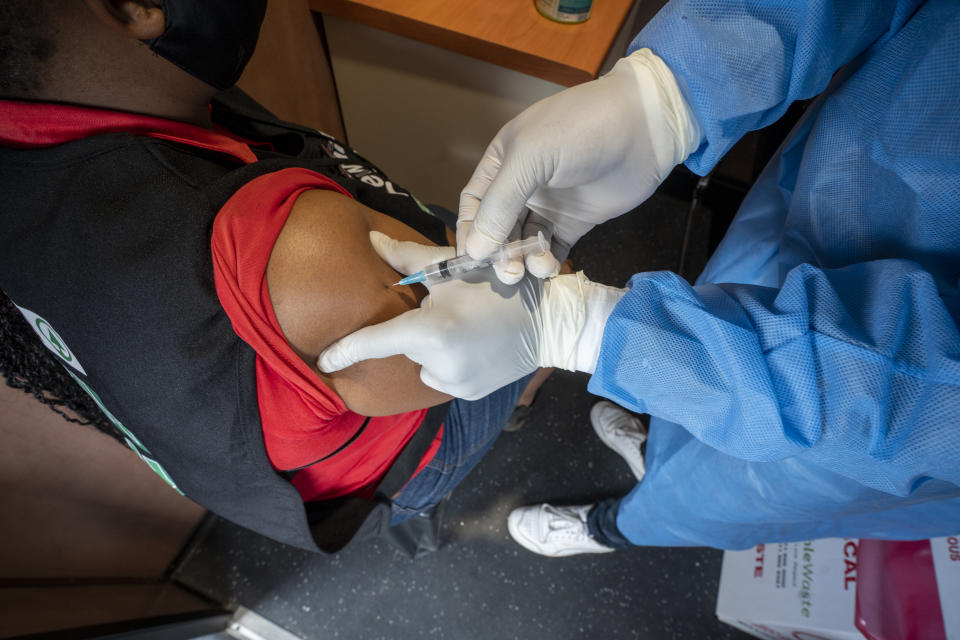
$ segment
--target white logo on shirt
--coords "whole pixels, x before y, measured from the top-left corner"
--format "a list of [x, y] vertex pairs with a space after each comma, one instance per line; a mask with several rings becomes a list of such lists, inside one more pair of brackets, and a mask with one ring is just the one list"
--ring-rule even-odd
[[86, 375], [85, 371], [66, 343], [46, 320], [28, 309], [15, 305], [41, 340], [47, 349], [54, 353], [66, 364], [82, 374]]

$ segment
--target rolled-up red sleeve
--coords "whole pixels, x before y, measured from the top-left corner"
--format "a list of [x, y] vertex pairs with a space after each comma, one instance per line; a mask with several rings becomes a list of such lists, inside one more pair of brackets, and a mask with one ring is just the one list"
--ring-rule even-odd
[[[309, 189], [333, 190], [349, 198], [349, 194], [329, 178], [304, 168], [291, 168], [257, 177], [238, 190], [218, 213], [214, 224], [211, 243], [217, 295], [238, 336], [255, 350], [258, 403], [268, 458], [278, 471], [312, 465], [295, 475], [294, 482], [305, 500], [323, 500], [354, 493], [371, 493], [423, 419], [426, 409], [389, 416], [368, 418], [349, 411], [341, 400], [289, 346], [275, 316], [266, 283], [266, 268], [275, 242], [298, 196]], [[440, 433], [419, 466], [424, 467], [440, 446]], [[328, 456], [328, 460], [310, 465]]]

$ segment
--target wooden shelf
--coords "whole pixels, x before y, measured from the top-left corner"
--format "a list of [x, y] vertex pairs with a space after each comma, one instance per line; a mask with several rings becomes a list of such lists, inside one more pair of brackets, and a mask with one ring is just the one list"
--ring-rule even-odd
[[531, 0], [468, 1], [464, 0], [308, 0], [313, 11], [346, 19], [568, 86], [595, 79], [635, 0], [595, 0], [592, 17], [584, 23], [574, 25], [557, 23], [540, 16]]

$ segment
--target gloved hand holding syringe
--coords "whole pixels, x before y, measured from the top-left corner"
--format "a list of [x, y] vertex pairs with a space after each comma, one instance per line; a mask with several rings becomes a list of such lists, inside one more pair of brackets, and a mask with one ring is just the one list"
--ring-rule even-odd
[[[420, 379], [429, 386], [459, 398], [475, 400], [542, 367], [555, 367], [592, 373], [596, 365], [606, 320], [626, 290], [590, 282], [582, 272], [541, 279], [526, 273], [516, 284], [507, 284], [485, 267], [518, 251], [527, 251], [529, 256], [544, 250], [547, 236], [530, 236], [525, 242], [505, 244], [484, 262], [456, 256], [454, 247], [433, 246], [393, 239], [378, 231], [370, 231], [371, 246], [384, 261], [399, 273], [410, 276], [400, 282], [422, 282], [429, 291], [417, 307], [379, 324], [368, 326], [338, 340], [320, 354], [316, 366], [325, 373], [336, 372], [362, 360], [403, 354], [421, 366]], [[446, 276], [438, 265], [446, 260]], [[463, 333], [469, 334], [472, 340], [460, 340]]]
[[537, 235], [505, 244], [488, 256], [481, 259], [475, 259], [466, 254], [431, 264], [424, 267], [419, 271], [404, 278], [397, 282], [393, 286], [425, 282], [432, 284], [459, 277], [475, 270], [490, 267], [495, 264], [505, 262], [531, 254], [541, 254], [549, 250], [550, 246], [541, 231]]

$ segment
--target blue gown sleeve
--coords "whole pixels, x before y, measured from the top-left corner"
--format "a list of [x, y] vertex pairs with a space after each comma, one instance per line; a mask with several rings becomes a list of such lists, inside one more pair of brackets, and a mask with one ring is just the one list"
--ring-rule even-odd
[[726, 284], [690, 285], [671, 272], [660, 272], [634, 275], [629, 290], [607, 321], [597, 368], [589, 384], [590, 392], [610, 398], [629, 409], [675, 422], [700, 441], [724, 454], [749, 461], [770, 462], [797, 456], [877, 490], [904, 497], [932, 478], [960, 485], [960, 430], [960, 335], [954, 318], [959, 307], [953, 297], [941, 297], [931, 275], [909, 260], [877, 260], [830, 271], [803, 264], [788, 273], [781, 288]]
[[663, 59], [674, 74], [703, 131], [704, 141], [685, 163], [693, 171], [704, 176], [746, 132], [765, 127], [780, 118], [793, 101], [813, 97], [825, 89], [834, 73], [842, 66], [896, 32], [916, 10], [923, 0], [674, 0], [664, 7], [630, 44], [630, 53], [646, 46]]

